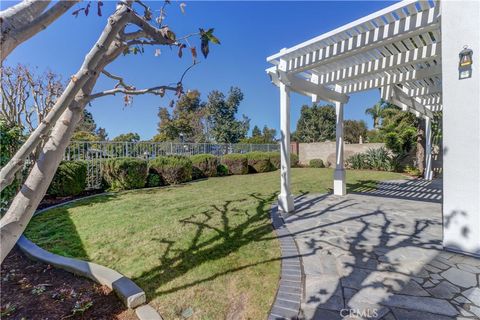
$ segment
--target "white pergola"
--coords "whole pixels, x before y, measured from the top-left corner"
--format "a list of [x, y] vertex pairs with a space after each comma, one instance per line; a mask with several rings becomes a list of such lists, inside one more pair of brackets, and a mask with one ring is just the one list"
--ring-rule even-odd
[[313, 102], [324, 100], [335, 104], [337, 117], [336, 128], [336, 166], [334, 176], [334, 195], [346, 195], [343, 149], [343, 108], [352, 93], [378, 88], [381, 92], [381, 97], [426, 120], [426, 135], [427, 139], [425, 179], [431, 179], [431, 151], [430, 144], [432, 111], [442, 110], [440, 31], [440, 19], [439, 6], [432, 2], [408, 0], [396, 4], [288, 49], [284, 49], [266, 59], [275, 66], [266, 70], [274, 83], [280, 88], [281, 110], [282, 161], [280, 207], [288, 212], [293, 210], [293, 199], [290, 193], [289, 147], [290, 143], [290, 109], [289, 96], [291, 91], [310, 96]]
[[[285, 48], [266, 59], [272, 66], [266, 70], [272, 81], [280, 89], [281, 149], [281, 192], [279, 196], [279, 209], [291, 213], [294, 209], [290, 186], [290, 91], [311, 97], [313, 102], [324, 101], [334, 103], [336, 107], [336, 164], [334, 178], [334, 195], [346, 195], [346, 189], [344, 163], [343, 118], [343, 107], [349, 100], [350, 94], [376, 88], [380, 89], [381, 97], [424, 119], [426, 124], [425, 179], [432, 180], [431, 159], [431, 124], [433, 112], [443, 110], [442, 78], [442, 51], [445, 47], [442, 42], [441, 24], [444, 19], [439, 1], [405, 0], [314, 38], [289, 48]], [[462, 10], [463, 14], [469, 15], [478, 20], [475, 10], [479, 9], [478, 2], [473, 1], [468, 3], [449, 4], [449, 22], [459, 19], [456, 23], [463, 23], [455, 10]], [[458, 52], [463, 48], [458, 47], [448, 49], [455, 52], [453, 59], [458, 59]], [[475, 241], [480, 253], [480, 230]], [[472, 30], [467, 32], [458, 27], [458, 32], [472, 36]], [[449, 37], [448, 42], [452, 44], [455, 40]], [[472, 22], [474, 26], [478, 28], [478, 22]], [[475, 47], [478, 39], [472, 39]], [[442, 9], [447, 1], [443, 0]], [[477, 225], [480, 229], [480, 217]]]

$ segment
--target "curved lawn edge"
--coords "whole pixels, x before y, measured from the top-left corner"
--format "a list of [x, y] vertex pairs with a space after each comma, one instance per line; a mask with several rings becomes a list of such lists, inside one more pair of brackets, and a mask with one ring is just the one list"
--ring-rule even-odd
[[[141, 288], [130, 279], [118, 272], [107, 267], [94, 263], [78, 259], [64, 257], [50, 252], [38, 246], [22, 235], [17, 242], [17, 245], [24, 254], [31, 259], [43, 262], [72, 273], [78, 275], [88, 278], [102, 285], [105, 285], [114, 291], [127, 308], [134, 309], [137, 316], [140, 320], [145, 320], [149, 319], [156, 320], [162, 318], [157, 311], [146, 303], [146, 294]], [[38, 215], [52, 209], [63, 206], [82, 200], [90, 198], [108, 195], [113, 193], [102, 193], [72, 200], [36, 211], [34, 216]]]
[[294, 239], [285, 225], [284, 221], [278, 210], [278, 204], [273, 204], [270, 210], [272, 225], [279, 241], [281, 249], [281, 270], [279, 283], [274, 301], [272, 305], [267, 320], [294, 319], [298, 319], [301, 303], [303, 280], [303, 274], [301, 261], [298, 249]]

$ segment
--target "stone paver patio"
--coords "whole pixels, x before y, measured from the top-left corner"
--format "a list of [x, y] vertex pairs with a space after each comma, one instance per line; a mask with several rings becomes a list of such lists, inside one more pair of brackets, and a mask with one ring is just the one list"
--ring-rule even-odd
[[480, 259], [470, 257], [441, 250], [442, 227], [441, 214], [441, 182], [410, 181], [405, 183], [391, 182], [383, 183], [375, 193], [350, 194], [344, 197], [329, 195], [306, 195], [295, 198], [296, 213], [284, 217], [285, 224], [295, 240], [302, 260], [304, 280], [300, 316], [306, 319], [361, 319], [412, 320], [480, 319]]

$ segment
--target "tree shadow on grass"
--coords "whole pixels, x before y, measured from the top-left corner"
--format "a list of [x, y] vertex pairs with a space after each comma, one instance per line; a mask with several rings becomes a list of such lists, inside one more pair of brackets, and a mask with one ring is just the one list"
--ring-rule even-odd
[[62, 204], [57, 207], [42, 212], [35, 216], [30, 222], [25, 232], [25, 236], [37, 245], [46, 250], [62, 256], [90, 261], [89, 257], [84, 248], [84, 245], [77, 231], [77, 228], [71, 218], [69, 209], [85, 206], [92, 206], [98, 204], [109, 202], [117, 198], [117, 194], [105, 194], [77, 200], [73, 202]]
[[[175, 241], [163, 238], [153, 239], [166, 246], [157, 266], [145, 272], [133, 280], [146, 291], [149, 299], [165, 294], [171, 293], [209, 281], [221, 276], [280, 259], [280, 257], [263, 259], [260, 257], [256, 263], [246, 263], [199, 279], [170, 288], [162, 289], [162, 287], [179, 277], [183, 276], [191, 270], [207, 263], [222, 259], [228, 256], [253, 242], [276, 241], [272, 226], [269, 220], [269, 212], [271, 204], [276, 198], [277, 194], [262, 195], [253, 193], [246, 199], [226, 201], [221, 205], [212, 205], [210, 209], [200, 213], [192, 215], [179, 221], [183, 224], [194, 226], [195, 230], [187, 248], [177, 249]], [[256, 202], [255, 209], [251, 212], [235, 206], [253, 198]], [[239, 215], [243, 217], [239, 223], [231, 222], [233, 215]], [[214, 223], [215, 219], [219, 219], [220, 223]]]

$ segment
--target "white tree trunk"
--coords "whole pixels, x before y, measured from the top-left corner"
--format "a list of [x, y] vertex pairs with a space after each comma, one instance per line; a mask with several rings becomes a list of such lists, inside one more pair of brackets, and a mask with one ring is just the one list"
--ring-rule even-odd
[[44, 147], [39, 157], [19, 193], [17, 194], [5, 216], [0, 220], [1, 250], [1, 260], [2, 262], [23, 232], [31, 218], [38, 205], [45, 194], [59, 164], [63, 157], [64, 151], [67, 146], [74, 131], [76, 125], [81, 116], [81, 108], [75, 103], [65, 111], [60, 121], [57, 122], [53, 130], [50, 138]]
[[[58, 120], [51, 114], [62, 112], [58, 117], [59, 121], [50, 120], [46, 123], [42, 123], [43, 127], [55, 123], [52, 131], [29, 175], [18, 194], [17, 194], [4, 217], [0, 221], [0, 246], [1, 264], [25, 229], [33, 214], [47, 190], [69, 143], [78, 122], [81, 117], [89, 96], [104, 66], [112, 61], [122, 53], [124, 46], [114, 41], [119, 32], [124, 28], [128, 21], [131, 10], [126, 6], [121, 6], [110, 18], [102, 34], [87, 56], [81, 69], [77, 74], [82, 79], [72, 80], [62, 96], [46, 118]], [[41, 140], [40, 134], [33, 138], [36, 129], [18, 152], [21, 156], [15, 156], [2, 170], [2, 182], [4, 182], [3, 170], [9, 165], [13, 168], [29, 154]], [[75, 91], [77, 96], [71, 97]], [[14, 176], [15, 170], [10, 169]], [[81, 84], [81, 88], [76, 88]]]
[[69, 9], [79, 1], [77, 0], [65, 0], [59, 1], [49, 9], [44, 11], [48, 7], [50, 0], [25, 0], [20, 3], [5, 10], [0, 13], [1, 34], [0, 47], [0, 57], [2, 61], [19, 45], [46, 28]]

